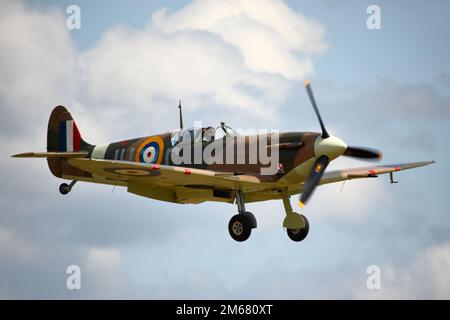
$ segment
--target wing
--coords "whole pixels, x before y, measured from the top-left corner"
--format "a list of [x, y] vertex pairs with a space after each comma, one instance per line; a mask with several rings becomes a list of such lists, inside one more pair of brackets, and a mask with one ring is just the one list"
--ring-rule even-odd
[[416, 168], [424, 166], [435, 163], [435, 161], [427, 161], [423, 162], [418, 162], [402, 164], [386, 165], [375, 166], [359, 168], [344, 169], [327, 172], [324, 174], [320, 182], [321, 185], [336, 182], [353, 179], [366, 178], [377, 177], [378, 175]]
[[83, 158], [87, 156], [89, 152], [85, 151], [80, 151], [78, 152], [30, 152], [13, 155], [12, 157], [19, 158]]
[[[435, 163], [435, 161], [427, 161], [423, 162], [419, 162], [402, 164], [386, 165], [374, 166], [359, 168], [344, 169], [326, 172], [322, 177], [319, 183], [321, 185], [354, 179], [369, 178], [377, 177], [378, 175], [416, 168]], [[254, 192], [246, 193], [246, 202], [261, 201], [272, 199], [280, 199], [281, 195], [275, 188]], [[288, 185], [288, 194], [291, 195], [301, 193], [305, 182], [299, 183]]]
[[101, 182], [106, 180], [113, 181], [121, 181], [120, 185], [128, 185], [128, 191], [139, 195], [161, 200], [180, 203], [197, 203], [205, 201], [217, 201], [230, 202], [234, 201], [234, 190], [242, 190], [245, 192], [252, 192], [264, 190], [273, 186], [269, 183], [262, 183], [256, 176], [244, 175], [235, 175], [232, 173], [218, 172], [207, 170], [155, 164], [151, 164], [123, 161], [100, 160], [76, 158], [68, 160], [69, 164], [80, 169], [91, 173], [94, 178]]
[[[379, 177], [378, 175], [416, 168], [435, 163], [435, 161], [427, 161], [423, 162], [418, 162], [401, 164], [373, 166], [358, 168], [343, 169], [326, 172], [322, 177], [318, 185], [320, 185], [355, 179]], [[267, 200], [268, 198], [277, 199], [281, 197], [272, 190], [267, 190], [265, 191], [252, 193], [248, 195], [246, 199], [251, 198], [255, 201]], [[289, 195], [300, 194], [304, 186], [304, 182], [298, 183], [289, 185], [288, 190]]]

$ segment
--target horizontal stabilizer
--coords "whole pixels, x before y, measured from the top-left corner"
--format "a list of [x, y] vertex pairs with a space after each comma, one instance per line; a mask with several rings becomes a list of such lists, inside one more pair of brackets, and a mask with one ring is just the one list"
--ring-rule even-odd
[[17, 154], [12, 156], [12, 157], [19, 158], [84, 158], [88, 155], [88, 151], [80, 151], [78, 152], [32, 152]]

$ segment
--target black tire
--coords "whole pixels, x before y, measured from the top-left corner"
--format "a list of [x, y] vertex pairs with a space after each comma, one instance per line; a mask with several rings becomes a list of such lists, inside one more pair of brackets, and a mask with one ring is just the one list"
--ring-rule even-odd
[[309, 222], [305, 216], [303, 215], [300, 216], [304, 219], [305, 225], [305, 227], [301, 229], [287, 229], [287, 233], [289, 237], [292, 241], [299, 242], [305, 239], [307, 236], [309, 232]]
[[64, 183], [59, 186], [59, 192], [63, 195], [65, 195], [69, 193], [71, 188], [70, 187], [68, 184]]
[[248, 211], [243, 214], [247, 217], [247, 218], [249, 222], [249, 225], [251, 229], [256, 228], [257, 228], [257, 222], [256, 217], [250, 212]]
[[236, 241], [241, 242], [246, 240], [250, 237], [251, 233], [251, 222], [249, 217], [245, 215], [241, 214], [237, 214], [231, 218], [228, 227], [229, 232], [231, 237]]

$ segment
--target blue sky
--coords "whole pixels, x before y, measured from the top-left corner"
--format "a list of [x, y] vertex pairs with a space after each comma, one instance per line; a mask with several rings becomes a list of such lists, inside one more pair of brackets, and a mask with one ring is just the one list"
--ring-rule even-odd
[[[0, 226], [0, 298], [351, 298], [450, 298], [450, 228], [448, 188], [449, 177], [447, 142], [450, 114], [450, 78], [447, 16], [450, 6], [446, 1], [268, 1], [242, 2], [140, 1], [77, 1], [81, 9], [81, 31], [65, 29], [65, 9], [72, 1], [1, 2], [0, 9], [0, 73], [1, 143], [4, 154], [1, 161], [2, 184]], [[302, 85], [303, 78], [310, 78], [328, 130], [349, 144], [376, 147], [384, 152], [383, 164], [435, 160], [435, 165], [398, 174], [399, 185], [389, 185], [388, 177], [347, 182], [340, 194], [341, 184], [321, 186], [303, 212], [311, 222], [311, 232], [303, 243], [292, 243], [281, 228], [284, 212], [281, 200], [247, 205], [258, 219], [258, 227], [246, 243], [236, 243], [228, 236], [227, 223], [237, 208], [226, 204], [175, 205], [129, 195], [125, 189], [79, 183], [67, 198], [56, 192], [60, 181], [49, 174], [45, 162], [10, 159], [10, 153], [44, 150], [47, 119], [53, 105], [64, 104], [70, 108], [84, 138], [94, 144], [169, 130], [177, 126], [176, 103], [181, 97], [187, 122], [198, 120], [213, 124], [223, 120], [237, 128], [276, 128], [282, 131], [316, 131], [320, 130]], [[73, 263], [82, 267], [82, 291], [67, 291], [65, 267]], [[376, 3], [381, 9], [381, 30], [370, 31], [366, 27], [366, 7]], [[366, 289], [366, 267], [375, 264], [381, 267], [382, 290]], [[339, 159], [329, 167], [338, 168], [368, 165], [360, 161]], [[203, 26], [204, 17], [218, 20], [214, 24]], [[153, 15], [163, 7], [168, 9], [157, 20]], [[262, 36], [263, 43], [247, 45]], [[287, 18], [270, 17], [269, 11]]]

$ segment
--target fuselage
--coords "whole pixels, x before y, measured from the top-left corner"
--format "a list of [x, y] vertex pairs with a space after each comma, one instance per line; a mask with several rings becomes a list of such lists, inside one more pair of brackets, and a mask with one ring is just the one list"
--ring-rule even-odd
[[[120, 141], [104, 145], [94, 146], [90, 155], [91, 159], [100, 159], [137, 162], [153, 164], [174, 165], [189, 168], [205, 169], [220, 172], [260, 176], [263, 181], [275, 181], [303, 163], [315, 157], [314, 146], [320, 134], [313, 132], [289, 132], [253, 135], [249, 136], [233, 135], [226, 135], [218, 139], [206, 139], [192, 135], [193, 139], [185, 139], [181, 142], [177, 137], [180, 132], [169, 132], [161, 134]], [[265, 167], [267, 175], [261, 171]], [[270, 166], [276, 170], [269, 171]]]

